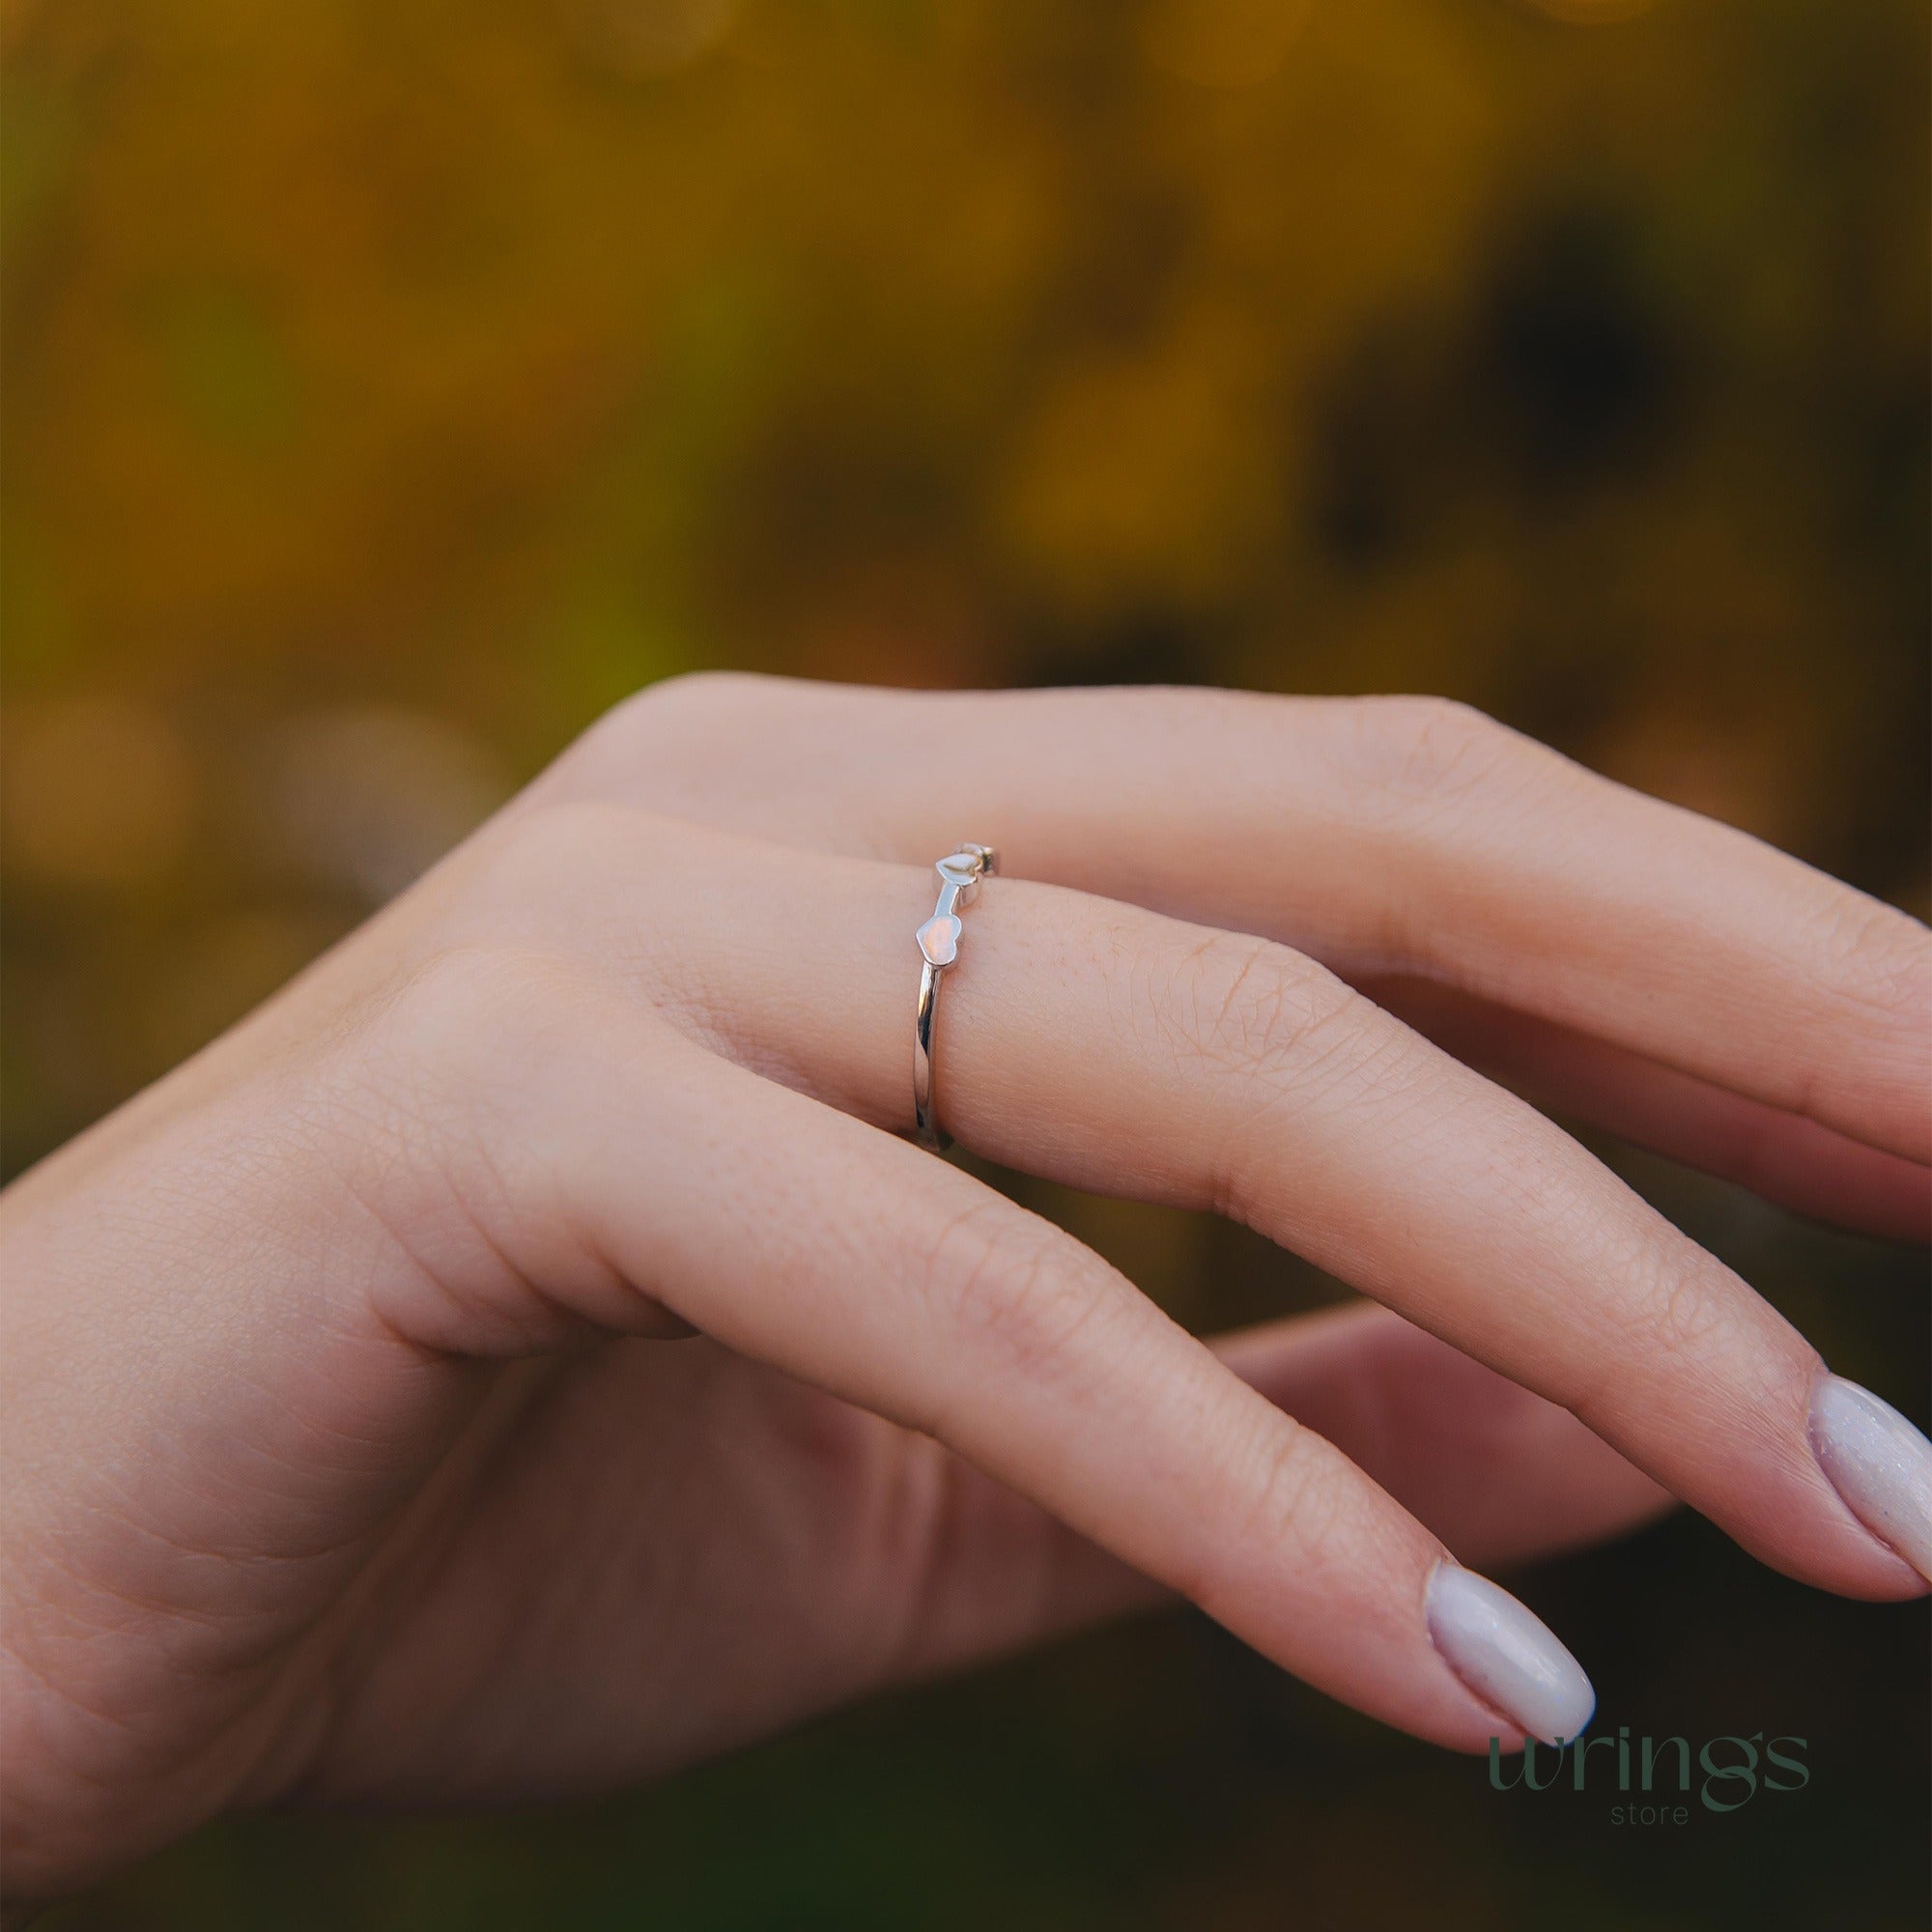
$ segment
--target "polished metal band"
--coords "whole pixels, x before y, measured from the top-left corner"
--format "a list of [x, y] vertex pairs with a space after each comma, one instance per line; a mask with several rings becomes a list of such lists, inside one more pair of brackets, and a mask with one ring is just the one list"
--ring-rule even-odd
[[949, 1143], [936, 1125], [932, 1031], [940, 980], [955, 959], [963, 926], [958, 911], [972, 903], [981, 879], [997, 871], [997, 855], [993, 847], [965, 841], [955, 852], [935, 864], [941, 884], [935, 912], [916, 932], [923, 964], [916, 1017], [913, 1080], [916, 1136], [921, 1145], [941, 1152]]

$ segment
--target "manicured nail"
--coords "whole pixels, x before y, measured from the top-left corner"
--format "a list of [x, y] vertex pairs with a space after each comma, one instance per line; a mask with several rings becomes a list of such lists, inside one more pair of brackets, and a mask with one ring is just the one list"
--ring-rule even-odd
[[1438, 1653], [1474, 1695], [1535, 1740], [1551, 1744], [1579, 1737], [1595, 1710], [1595, 1691], [1579, 1663], [1538, 1618], [1498, 1585], [1447, 1560], [1436, 1567], [1427, 1587], [1426, 1615], [1430, 1636]]
[[1860, 1385], [1827, 1375], [1816, 1384], [1810, 1415], [1810, 1437], [1818, 1462], [1849, 1509], [1869, 1529], [1932, 1582], [1932, 1443], [1902, 1414]]

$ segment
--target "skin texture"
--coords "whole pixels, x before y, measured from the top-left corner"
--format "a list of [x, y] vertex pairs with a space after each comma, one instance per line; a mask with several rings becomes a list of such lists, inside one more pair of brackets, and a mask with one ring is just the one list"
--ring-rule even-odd
[[[1844, 1508], [1806, 1441], [1819, 1361], [1800, 1334], [1497, 1078], [1813, 1213], [1899, 1237], [1925, 1236], [1932, 1138], [1932, 943], [1917, 923], [1735, 833], [1616, 788], [1470, 713], [1434, 700], [1289, 700], [1184, 691], [916, 696], [711, 676], [662, 687], [622, 707], [415, 888], [214, 1045], [15, 1184], [4, 1200], [3, 1833], [13, 1893], [51, 1896], [238, 1805], [273, 1802], [480, 1803], [585, 1792], [693, 1761], [852, 1696], [1004, 1651], [1175, 1591], [1331, 1694], [1455, 1749], [1520, 1741], [1430, 1645], [1423, 1604], [1437, 1563], [1502, 1564], [1612, 1536], [1683, 1497], [1779, 1570], [1852, 1596], [1897, 1599], [1925, 1584]], [[940, 1121], [980, 1152], [1074, 1184], [1231, 1213], [1381, 1301], [1203, 1345], [1071, 1238], [908, 1144], [915, 927], [932, 911], [932, 861], [965, 836], [1000, 846], [941, 997]]]

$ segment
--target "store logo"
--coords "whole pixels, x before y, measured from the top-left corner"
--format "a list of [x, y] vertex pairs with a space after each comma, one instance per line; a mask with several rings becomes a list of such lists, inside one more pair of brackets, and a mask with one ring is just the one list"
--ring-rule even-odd
[[1683, 1736], [1632, 1738], [1628, 1725], [1614, 1734], [1560, 1741], [1553, 1747], [1530, 1742], [1511, 1767], [1494, 1736], [1490, 1740], [1489, 1777], [1492, 1789], [1546, 1791], [1565, 1781], [1576, 1792], [1611, 1792], [1628, 1801], [1610, 1806], [1613, 1825], [1687, 1824], [1696, 1808], [1716, 1813], [1736, 1812], [1763, 1793], [1791, 1793], [1809, 1783], [1808, 1740], [1791, 1735], [1766, 1739], [1764, 1732], [1715, 1737], [1695, 1747]]

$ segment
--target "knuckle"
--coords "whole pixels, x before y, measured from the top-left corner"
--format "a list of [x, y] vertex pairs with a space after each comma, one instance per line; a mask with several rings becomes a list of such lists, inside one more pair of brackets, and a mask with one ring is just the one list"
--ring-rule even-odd
[[1705, 1359], [1735, 1324], [1727, 1296], [1712, 1279], [1710, 1268], [1693, 1256], [1660, 1253], [1653, 1263], [1645, 1326], [1651, 1350], [1658, 1358], [1689, 1368]]
[[1149, 1002], [1156, 1019], [1191, 1054], [1210, 1064], [1274, 1082], [1301, 1083], [1331, 1054], [1345, 1054], [1359, 1044], [1374, 1009], [1339, 979], [1293, 951], [1270, 942], [1217, 931], [1198, 940], [1151, 977]]
[[546, 797], [605, 797], [650, 803], [669, 813], [709, 818], [748, 785], [755, 791], [760, 775], [756, 747], [786, 734], [802, 712], [801, 686], [792, 680], [742, 671], [705, 670], [663, 680], [626, 697], [583, 732], [534, 783], [533, 794]]
[[1932, 1024], [1932, 932], [1901, 910], [1852, 892], [1834, 894], [1828, 914], [1827, 949], [1840, 969], [1836, 980], [1849, 1005], [1865, 1018], [1875, 1018], [1889, 1029], [1921, 1037]]
[[632, 757], [661, 743], [688, 741], [694, 733], [701, 738], [728, 727], [750, 701], [781, 690], [784, 680], [738, 670], [707, 669], [677, 674], [652, 683], [623, 698], [592, 724], [565, 756], [572, 759], [609, 755]]
[[1082, 1355], [1081, 1343], [1114, 1298], [1111, 1271], [1052, 1225], [1001, 1201], [979, 1203], [946, 1219], [923, 1238], [915, 1264], [919, 1288], [946, 1333], [1000, 1370], [1033, 1380], [1065, 1380]]
[[1136, 971], [1128, 981], [1136, 991], [1130, 1017], [1141, 1057], [1165, 1056], [1206, 1085], [1208, 1116], [1216, 1125], [1194, 1149], [1190, 1163], [1204, 1205], [1240, 1220], [1251, 1220], [1269, 1197], [1285, 1122], [1341, 1088], [1359, 1097], [1393, 1097], [1417, 1072], [1403, 1030], [1325, 969], [1285, 947], [1240, 935], [1211, 932]]
[[1493, 785], [1499, 781], [1572, 769], [1559, 755], [1463, 701], [1442, 696], [1402, 696], [1360, 699], [1358, 751], [1380, 788], [1398, 795], [1436, 800]]
[[1322, 1464], [1312, 1432], [1282, 1417], [1272, 1422], [1251, 1453], [1252, 1529], [1274, 1546], [1291, 1543], [1304, 1559], [1313, 1557], [1324, 1544], [1334, 1512], [1329, 1487], [1320, 1480]]
[[1655, 1239], [1627, 1255], [1615, 1271], [1632, 1299], [1600, 1349], [1593, 1350], [1594, 1365], [1579, 1391], [1564, 1405], [1589, 1426], [1614, 1428], [1628, 1412], [1635, 1389], [1706, 1389], [1717, 1383], [1734, 1388], [1761, 1354], [1749, 1335], [1748, 1294], [1724, 1279], [1716, 1264], [1685, 1241]]

